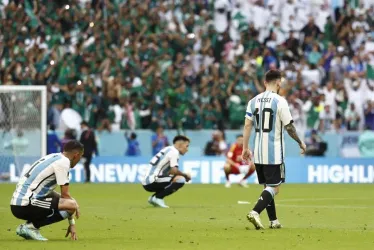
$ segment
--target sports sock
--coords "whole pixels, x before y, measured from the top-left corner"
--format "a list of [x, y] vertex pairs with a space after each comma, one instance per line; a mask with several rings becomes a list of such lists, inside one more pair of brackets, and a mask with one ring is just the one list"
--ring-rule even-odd
[[38, 228], [55, 223], [56, 223], [65, 219], [69, 216], [69, 213], [65, 211], [61, 211], [59, 212], [55, 212], [50, 216], [41, 220], [37, 221], [32, 221], [32, 225], [33, 224], [35, 228]]
[[185, 182], [185, 180], [178, 180], [180, 181], [170, 183], [169, 185], [165, 187], [165, 189], [158, 192], [154, 195], [156, 198], [163, 199], [165, 197], [170, 195], [175, 192], [179, 189], [183, 187]]
[[269, 222], [270, 221], [278, 220], [277, 219], [276, 213], [275, 200], [273, 199], [266, 208], [267, 213], [269, 218]]
[[32, 222], [28, 221], [25, 223], [25, 226], [30, 229], [37, 229]]
[[224, 167], [224, 171], [227, 183], [228, 181], [229, 183], [229, 179], [230, 171], [226, 171], [226, 170], [225, 166], [226, 168], [226, 164]]
[[255, 171], [255, 169], [250, 168], [246, 175], [244, 176], [242, 180], [245, 180], [252, 175]]
[[263, 191], [254, 208], [253, 207], [253, 211], [257, 212], [259, 214], [268, 206], [273, 199], [274, 195], [275, 195], [273, 189], [270, 187], [266, 187]]

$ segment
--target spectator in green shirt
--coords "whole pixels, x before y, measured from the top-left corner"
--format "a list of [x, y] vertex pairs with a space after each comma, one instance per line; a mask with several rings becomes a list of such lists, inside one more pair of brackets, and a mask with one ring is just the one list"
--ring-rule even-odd
[[197, 130], [202, 128], [202, 124], [201, 119], [196, 109], [191, 109], [188, 113], [186, 117], [182, 119], [183, 129], [186, 129]]

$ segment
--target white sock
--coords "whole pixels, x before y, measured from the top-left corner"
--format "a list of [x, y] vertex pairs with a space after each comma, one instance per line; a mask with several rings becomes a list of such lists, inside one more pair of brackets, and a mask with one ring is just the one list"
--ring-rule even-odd
[[272, 223], [279, 223], [277, 218], [276, 220], [270, 221]]
[[25, 226], [30, 229], [37, 229], [33, 224], [32, 222], [28, 222], [30, 223], [25, 223]]

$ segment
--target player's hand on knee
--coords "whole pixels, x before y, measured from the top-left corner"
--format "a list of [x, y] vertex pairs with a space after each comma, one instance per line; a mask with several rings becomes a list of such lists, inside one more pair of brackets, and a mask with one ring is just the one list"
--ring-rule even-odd
[[76, 210], [75, 215], [76, 213], [76, 218], [79, 219], [81, 215], [79, 206], [77, 206], [75, 212]]
[[76, 217], [78, 220], [81, 214], [80, 211], [80, 208], [78, 203], [73, 197], [72, 199], [75, 203], [75, 211]]
[[185, 176], [184, 176], [186, 180], [186, 182], [189, 182], [191, 179], [191, 174], [189, 173], [185, 173]]
[[77, 218], [81, 217], [80, 216], [80, 212], [78, 203], [73, 199], [67, 199], [61, 198], [59, 202], [58, 209], [60, 210], [67, 211], [71, 214], [73, 214], [75, 213]]

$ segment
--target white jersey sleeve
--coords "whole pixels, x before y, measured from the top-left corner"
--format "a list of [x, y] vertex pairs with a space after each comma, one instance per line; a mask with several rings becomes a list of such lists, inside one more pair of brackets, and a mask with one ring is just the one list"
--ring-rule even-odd
[[254, 102], [253, 98], [252, 100], [249, 101], [247, 106], [245, 118], [250, 120], [253, 121], [253, 113], [254, 111], [252, 109], [252, 102]]
[[147, 185], [156, 182], [170, 182], [173, 176], [170, 174], [170, 170], [175, 167], [178, 168], [179, 152], [174, 146], [169, 146], [164, 148], [155, 155], [150, 161], [149, 168], [142, 181], [142, 185]]
[[179, 168], [178, 167], [179, 154], [177, 150], [172, 150], [169, 154], [170, 167], [173, 168], [171, 167], [175, 167]]
[[289, 106], [287, 101], [283, 98], [280, 99], [279, 108], [279, 114], [281, 121], [283, 124], [285, 126], [289, 124], [293, 121]]
[[53, 165], [54, 172], [56, 177], [56, 181], [57, 185], [64, 185], [69, 183], [69, 178], [70, 162], [68, 158], [65, 157], [55, 162]]

